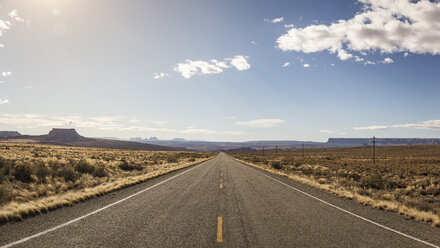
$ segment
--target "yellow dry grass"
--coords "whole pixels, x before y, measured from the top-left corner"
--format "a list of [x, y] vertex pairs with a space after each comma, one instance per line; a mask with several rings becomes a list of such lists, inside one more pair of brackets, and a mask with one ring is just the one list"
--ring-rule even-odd
[[139, 151], [68, 147], [21, 144], [1, 144], [0, 149], [0, 204], [0, 222], [22, 219], [27, 216], [34, 215], [85, 200], [129, 186], [140, 183], [152, 178], [205, 161], [213, 157], [216, 153], [186, 152], [173, 152]]
[[[277, 154], [266, 151], [264, 155], [258, 152], [242, 153], [235, 153], [229, 154], [236, 160], [274, 174], [280, 175], [301, 183], [306, 184], [318, 189], [323, 190], [344, 198], [352, 199], [375, 208], [394, 212], [419, 221], [431, 222], [433, 226], [440, 227], [439, 201], [437, 193], [439, 188], [437, 173], [439, 166], [437, 156], [439, 156], [440, 146], [418, 147], [405, 147], [405, 159], [413, 162], [409, 164], [403, 163], [396, 152], [400, 148], [396, 147], [382, 148], [382, 162], [387, 161], [383, 164], [374, 166], [365, 156], [371, 150], [367, 148], [352, 149], [354, 148], [339, 149], [339, 154], [328, 159], [332, 151], [328, 149], [311, 149], [307, 151], [308, 157], [302, 159], [302, 152], [282, 151]], [[371, 182], [363, 179], [373, 176], [377, 177], [385, 183], [387, 179], [403, 178], [399, 187], [388, 187], [376, 188], [366, 182]], [[413, 171], [414, 175], [410, 177], [404, 174], [408, 171]], [[420, 192], [435, 192], [431, 194], [420, 194]], [[349, 165], [347, 161], [351, 161], [353, 165]], [[352, 175], [359, 174], [358, 178]], [[360, 157], [354, 162], [356, 156]], [[434, 204], [425, 204], [425, 202]]]

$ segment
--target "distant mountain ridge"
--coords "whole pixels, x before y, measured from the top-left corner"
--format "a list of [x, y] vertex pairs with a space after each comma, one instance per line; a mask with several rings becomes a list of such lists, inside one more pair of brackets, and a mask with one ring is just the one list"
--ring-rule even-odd
[[[382, 146], [391, 145], [440, 145], [440, 138], [375, 138], [376, 145]], [[327, 144], [332, 145], [342, 145], [359, 146], [368, 145], [372, 144], [372, 138], [329, 138]]]
[[[284, 140], [278, 141], [256, 141], [234, 142], [196, 141], [178, 140], [174, 139], [170, 140], [156, 140], [135, 138], [134, 140], [138, 142], [173, 147], [185, 148], [190, 150], [207, 151], [244, 151], [259, 150], [266, 149], [264, 150], [285, 149], [296, 149], [304, 147], [309, 148], [343, 147], [350, 147], [367, 146], [372, 144], [372, 138], [329, 138], [327, 142], [295, 141]], [[376, 138], [376, 145], [380, 146], [397, 145], [440, 145], [440, 139], [434, 138]]]
[[180, 150], [187, 150], [183, 148], [173, 148], [159, 145], [149, 144], [127, 141], [110, 140], [106, 139], [90, 138], [85, 137], [78, 134], [75, 129], [64, 129], [54, 128], [46, 135], [27, 135], [0, 137], [0, 142], [4, 141], [16, 143], [24, 143], [47, 144], [51, 145], [72, 146], [80, 147], [103, 148], [122, 149], [145, 150], [163, 151]]
[[21, 136], [21, 134], [19, 132], [15, 131], [0, 131], [0, 137], [6, 137], [17, 136]]
[[[22, 135], [16, 131], [0, 131], [0, 141], [16, 142], [27, 143], [47, 144], [71, 146], [107, 148], [125, 149], [148, 150], [186, 150], [209, 151], [241, 151], [287, 149], [296, 149], [304, 147], [309, 148], [344, 147], [352, 147], [372, 145], [372, 138], [329, 138], [327, 142], [295, 141], [288, 140], [274, 141], [256, 141], [234, 142], [225, 142], [205, 141], [187, 140], [179, 138], [168, 140], [161, 140], [155, 137], [143, 139], [139, 137], [130, 139], [130, 141], [117, 140], [117, 138], [87, 138], [77, 133], [75, 129], [66, 129], [54, 128], [46, 135]], [[376, 138], [376, 145], [380, 146], [403, 145], [440, 145], [440, 138]]]

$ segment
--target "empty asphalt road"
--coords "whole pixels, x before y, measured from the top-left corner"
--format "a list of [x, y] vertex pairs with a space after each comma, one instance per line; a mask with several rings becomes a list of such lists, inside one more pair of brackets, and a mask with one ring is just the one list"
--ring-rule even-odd
[[137, 185], [81, 203], [17, 222], [0, 225], [0, 247], [400, 247], [435, 247], [440, 245], [440, 229], [432, 227], [428, 224], [408, 220], [402, 216], [361, 205], [353, 201], [339, 198], [329, 194], [278, 176], [273, 175], [235, 161], [223, 153], [210, 161], [159, 177]]

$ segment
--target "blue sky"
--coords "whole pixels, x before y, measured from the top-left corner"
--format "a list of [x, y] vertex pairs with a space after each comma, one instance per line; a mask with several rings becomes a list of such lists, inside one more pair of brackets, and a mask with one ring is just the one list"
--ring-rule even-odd
[[42, 134], [54, 127], [76, 128], [83, 135], [97, 137], [145, 137], [156, 136], [162, 139], [179, 138], [227, 141], [266, 140], [303, 140], [324, 141], [331, 137], [440, 137], [439, 97], [440, 41], [440, 4], [434, 1], [378, 0], [346, 1], [339, 0], [319, 1], [155, 1], [17, 0], [0, 2], [0, 45], [0, 71], [0, 130], [16, 130], [26, 134]]

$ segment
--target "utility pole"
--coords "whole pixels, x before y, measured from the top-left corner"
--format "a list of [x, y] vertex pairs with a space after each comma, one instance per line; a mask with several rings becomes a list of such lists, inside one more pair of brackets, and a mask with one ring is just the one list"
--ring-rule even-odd
[[373, 142], [372, 140], [373, 146], [373, 163], [375, 166], [375, 153], [376, 139], [374, 135], [373, 138]]

